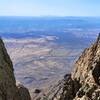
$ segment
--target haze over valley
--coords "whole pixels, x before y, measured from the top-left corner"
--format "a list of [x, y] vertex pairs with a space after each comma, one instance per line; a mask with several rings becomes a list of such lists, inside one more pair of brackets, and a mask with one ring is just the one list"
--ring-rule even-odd
[[32, 94], [33, 94], [35, 89], [40, 89], [44, 91], [57, 82], [67, 73], [70, 73], [72, 69], [73, 64], [76, 60], [84, 48], [88, 47], [95, 39], [100, 31], [100, 18], [90, 17], [0, 17], [0, 35], [3, 39], [7, 48], [9, 54], [13, 62], [15, 73], [15, 74], [17, 81], [23, 84], [27, 87], [28, 87], [31, 93]]

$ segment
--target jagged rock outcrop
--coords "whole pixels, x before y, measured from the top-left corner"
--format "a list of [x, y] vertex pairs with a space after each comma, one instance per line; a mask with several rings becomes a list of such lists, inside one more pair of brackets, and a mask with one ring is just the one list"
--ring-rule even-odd
[[[20, 86], [20, 88], [16, 86], [16, 82], [13, 71], [13, 65], [7, 52], [4, 45], [3, 41], [0, 39], [0, 100], [31, 100], [30, 97], [29, 93], [27, 89], [23, 87], [21, 88]], [[25, 99], [23, 98], [28, 97]], [[24, 93], [25, 95], [22, 94]]]
[[[99, 35], [96, 42], [89, 48], [85, 49], [82, 54], [76, 62], [74, 66], [74, 69], [71, 75], [65, 75], [64, 80], [63, 79], [59, 86], [55, 88], [55, 86], [53, 89], [54, 91], [49, 92], [49, 96], [47, 92], [46, 96], [42, 97], [36, 100], [100, 100], [100, 33]], [[60, 88], [59, 91], [56, 91], [59, 87]], [[50, 93], [54, 95], [52, 97], [50, 94]]]
[[73, 73], [72, 74], [72, 78], [73, 80], [77, 80], [80, 84], [81, 86], [79, 90], [76, 94], [76, 96], [74, 100], [82, 100], [80, 99], [85, 100], [100, 100], [100, 33], [97, 40], [90, 48], [85, 49], [81, 56], [79, 58], [77, 62], [76, 60], [76, 62]]

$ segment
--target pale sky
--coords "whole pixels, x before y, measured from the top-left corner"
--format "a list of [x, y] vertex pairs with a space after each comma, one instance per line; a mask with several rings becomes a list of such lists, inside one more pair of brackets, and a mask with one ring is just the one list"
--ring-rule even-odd
[[100, 16], [100, 0], [0, 0], [0, 16]]

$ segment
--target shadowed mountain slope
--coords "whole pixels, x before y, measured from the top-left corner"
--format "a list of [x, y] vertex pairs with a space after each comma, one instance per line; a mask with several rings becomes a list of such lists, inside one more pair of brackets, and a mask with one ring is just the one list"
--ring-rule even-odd
[[3, 42], [1, 38], [0, 40], [0, 100], [31, 100], [28, 90], [23, 86], [21, 85], [16, 86], [16, 83], [13, 71], [13, 66], [12, 61], [11, 61], [9, 56], [6, 50]]

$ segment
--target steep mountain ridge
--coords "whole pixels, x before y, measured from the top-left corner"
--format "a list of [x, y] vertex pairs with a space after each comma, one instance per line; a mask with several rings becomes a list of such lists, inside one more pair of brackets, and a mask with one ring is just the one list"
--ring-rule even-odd
[[100, 33], [99, 35], [96, 42], [89, 48], [85, 49], [81, 56], [79, 57], [78, 62], [77, 60], [75, 64], [74, 71], [72, 73], [72, 78], [73, 80], [77, 80], [80, 83], [81, 87], [77, 93], [75, 99], [76, 100], [79, 98], [79, 99], [83, 98], [85, 99], [86, 97], [86, 100], [100, 100]]
[[72, 73], [71, 74], [67, 74], [65, 75], [63, 80], [57, 85], [51, 89], [50, 90], [50, 91], [45, 94], [45, 93], [37, 99], [35, 100], [100, 100], [100, 33], [99, 35], [96, 42], [93, 44], [92, 44], [90, 48], [85, 49], [79, 58], [76, 62], [74, 66], [74, 69]]
[[21, 85], [16, 86], [16, 82], [13, 71], [14, 71], [13, 68], [13, 66], [12, 61], [11, 61], [6, 49], [2, 40], [1, 38], [0, 41], [0, 100], [31, 100], [28, 90], [23, 86]]

